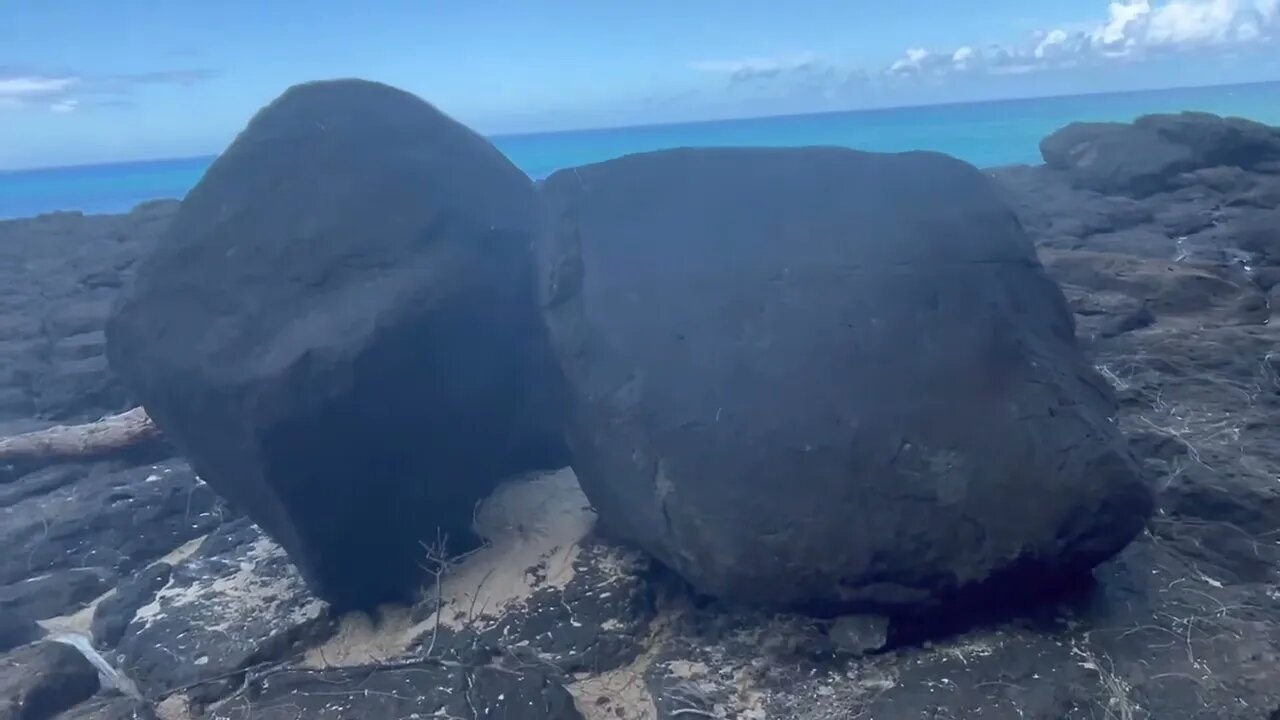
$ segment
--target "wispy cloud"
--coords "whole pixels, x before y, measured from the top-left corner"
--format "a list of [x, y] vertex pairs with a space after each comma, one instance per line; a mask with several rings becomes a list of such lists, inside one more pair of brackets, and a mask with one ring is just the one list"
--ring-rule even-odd
[[113, 75], [102, 78], [103, 82], [124, 87], [133, 87], [143, 85], [169, 85], [191, 86], [211, 80], [218, 76], [217, 71], [204, 68], [145, 72], [141, 73]]
[[807, 52], [789, 56], [745, 58], [724, 60], [709, 60], [695, 61], [688, 64], [690, 69], [700, 72], [727, 76], [732, 83], [746, 83], [756, 80], [766, 80], [785, 75], [804, 74], [822, 72], [826, 66], [815, 53]]
[[773, 57], [758, 57], [723, 60], [706, 60], [689, 63], [688, 68], [701, 73], [723, 77], [731, 95], [741, 100], [761, 100], [787, 98], [794, 100], [805, 98], [812, 102], [823, 103], [835, 100], [848, 89], [865, 86], [871, 76], [863, 69], [825, 59], [811, 51]]
[[57, 113], [66, 113], [73, 112], [79, 105], [79, 101], [74, 98], [66, 98], [52, 103], [49, 107], [50, 110]]
[[169, 85], [190, 86], [205, 82], [218, 76], [216, 71], [205, 69], [183, 69], [127, 74], [101, 75], [82, 75], [71, 73], [46, 73], [0, 69], [0, 109], [11, 108], [43, 109], [58, 113], [68, 113], [87, 106], [122, 106], [130, 104], [133, 95], [139, 87]]

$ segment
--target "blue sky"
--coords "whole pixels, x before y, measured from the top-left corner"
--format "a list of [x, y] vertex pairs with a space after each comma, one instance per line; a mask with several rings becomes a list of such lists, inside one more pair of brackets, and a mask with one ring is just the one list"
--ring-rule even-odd
[[166, 2], [135, 0], [0, 0], [0, 169], [212, 154], [224, 147], [255, 110], [296, 82], [333, 77], [366, 77], [411, 90], [484, 133], [506, 133], [1131, 89], [1280, 79], [1280, 0], [645, 0], [266, 1]]

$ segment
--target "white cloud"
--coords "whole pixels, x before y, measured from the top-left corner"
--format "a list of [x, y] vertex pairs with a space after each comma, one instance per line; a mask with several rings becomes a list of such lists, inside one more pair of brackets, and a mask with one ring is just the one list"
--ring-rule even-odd
[[887, 71], [891, 74], [907, 74], [918, 71], [921, 67], [923, 62], [928, 59], [929, 55], [928, 51], [922, 48], [911, 48], [906, 51], [906, 55], [892, 64]]
[[20, 101], [61, 95], [66, 92], [80, 80], [76, 77], [68, 76], [14, 75], [5, 76], [0, 74], [0, 98]]
[[1063, 47], [1069, 38], [1068, 34], [1064, 30], [1056, 29], [1047, 33], [1036, 47], [1033, 53], [1036, 58], [1042, 58], [1050, 57]]
[[1096, 28], [1091, 35], [1094, 44], [1105, 52], [1122, 54], [1128, 52], [1134, 44], [1132, 33], [1135, 26], [1140, 24], [1152, 12], [1149, 0], [1124, 0], [1110, 3], [1108, 7], [1108, 20]]
[[1095, 48], [1103, 52], [1124, 54], [1148, 50], [1176, 50], [1236, 43], [1250, 43], [1266, 39], [1280, 20], [1280, 0], [1168, 0], [1154, 5], [1148, 0], [1126, 0], [1110, 4], [1108, 22], [1097, 28], [1091, 35]]
[[1224, 58], [1243, 48], [1267, 49], [1280, 44], [1280, 0], [1090, 0], [1098, 10], [1093, 18], [1035, 32], [1021, 42], [991, 45], [958, 44], [949, 48], [910, 47], [899, 57], [869, 74], [827, 57], [809, 52], [778, 56], [692, 62], [687, 67], [700, 72], [724, 75], [733, 84], [757, 92], [811, 92], [830, 98], [855, 87], [866, 87], [870, 84], [935, 80], [958, 74], [1017, 75], [1064, 68], [1094, 68], [1100, 71], [1117, 62], [1138, 62], [1155, 56], [1189, 52], [1213, 52]]
[[1280, 0], [1255, 0], [1254, 5], [1256, 10], [1264, 24], [1269, 24], [1276, 21], [1279, 14], [1280, 16]]
[[1240, 0], [1176, 0], [1150, 14], [1146, 29], [1145, 41], [1152, 45], [1176, 45], [1221, 42], [1229, 38], [1238, 22], [1246, 21]]
[[1260, 39], [1262, 34], [1257, 24], [1250, 22], [1246, 22], [1238, 26], [1234, 32], [1235, 40], [1245, 43], [1251, 42]]
[[0, 68], [0, 109], [40, 108], [60, 113], [71, 112], [81, 107], [98, 107], [128, 104], [130, 97], [138, 87], [146, 85], [189, 86], [215, 78], [217, 73], [209, 69], [172, 70], [116, 75], [80, 76], [72, 74], [57, 74], [10, 71]]
[[1103, 63], [1120, 59], [1139, 59], [1151, 53], [1169, 53], [1213, 47], [1237, 46], [1270, 42], [1280, 34], [1280, 0], [1114, 0], [1107, 5], [1105, 17], [1082, 26], [1089, 29], [1072, 31], [1059, 28], [1037, 33], [1024, 45], [992, 46], [980, 53], [974, 53], [970, 45], [963, 45], [953, 52], [938, 52], [923, 48], [913, 48], [886, 68], [885, 75], [893, 77], [908, 77], [945, 72], [984, 72], [998, 75], [1023, 74], [1045, 69], [1075, 67], [1088, 63]]

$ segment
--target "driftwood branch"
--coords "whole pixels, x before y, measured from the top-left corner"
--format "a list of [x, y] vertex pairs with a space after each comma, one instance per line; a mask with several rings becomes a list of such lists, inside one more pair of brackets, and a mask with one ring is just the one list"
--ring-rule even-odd
[[163, 445], [163, 436], [142, 407], [138, 407], [123, 413], [105, 417], [95, 422], [79, 425], [62, 425], [0, 439], [0, 468], [27, 472], [51, 464], [101, 459], [147, 451]]

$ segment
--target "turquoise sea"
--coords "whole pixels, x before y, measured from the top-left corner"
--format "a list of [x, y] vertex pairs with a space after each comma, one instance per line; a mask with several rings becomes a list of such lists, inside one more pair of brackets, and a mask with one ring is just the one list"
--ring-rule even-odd
[[[934, 150], [949, 153], [982, 167], [1039, 162], [1038, 143], [1043, 137], [1071, 121], [1128, 121], [1144, 113], [1196, 110], [1245, 117], [1280, 126], [1280, 84], [1272, 83], [973, 103], [575, 131], [493, 137], [495, 144], [532, 177], [541, 178], [558, 169], [608, 159], [629, 153], [680, 146], [772, 146], [835, 145], [875, 151]], [[123, 212], [146, 200], [182, 197], [199, 179], [213, 157], [204, 157], [86, 166], [0, 172], [0, 218], [22, 217], [59, 210], [78, 210], [89, 213]]]

